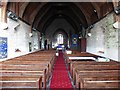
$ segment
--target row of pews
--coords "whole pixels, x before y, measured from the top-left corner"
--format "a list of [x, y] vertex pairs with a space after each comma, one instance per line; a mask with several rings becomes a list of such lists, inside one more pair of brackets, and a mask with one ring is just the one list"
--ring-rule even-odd
[[97, 62], [96, 60], [98, 56], [99, 58], [99, 56], [89, 53], [85, 52], [83, 53], [76, 51], [75, 50], [72, 54], [68, 54], [64, 53], [65, 59], [66, 57], [66, 62], [69, 68], [71, 76], [76, 88], [82, 90], [92, 90], [96, 89], [99, 90], [103, 89], [101, 90], [106, 90], [106, 89], [108, 90], [113, 89], [117, 90], [120, 89], [120, 62], [115, 61], [111, 60], [108, 62]]
[[1, 86], [0, 88], [3, 90], [10, 90], [8, 89], [17, 90], [41, 90], [46, 88], [47, 87], [46, 84], [48, 81], [50, 77], [55, 60], [55, 52], [54, 50], [51, 50], [47, 51], [40, 51], [25, 55], [11, 59], [1, 62], [0, 63], [0, 73], [1, 71], [0, 78], [1, 76], [0, 81]]

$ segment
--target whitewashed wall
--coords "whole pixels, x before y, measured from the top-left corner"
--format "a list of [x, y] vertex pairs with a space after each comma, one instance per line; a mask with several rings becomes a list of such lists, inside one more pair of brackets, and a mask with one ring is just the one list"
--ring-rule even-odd
[[118, 31], [118, 37], [119, 35], [118, 40], [118, 59], [120, 62], [120, 28]]
[[[91, 30], [92, 37], [91, 35], [91, 37], [87, 37], [87, 52], [88, 52], [102, 56], [107, 57], [114, 60], [119, 61], [120, 61], [120, 57], [118, 57], [119, 53], [118, 54], [119, 49], [117, 48], [120, 48], [120, 45], [118, 45], [118, 43], [120, 44], [119, 42], [117, 41], [119, 41], [118, 36], [118, 31], [120, 32], [118, 29], [113, 28], [113, 23], [115, 22], [114, 19], [114, 14], [112, 13], [108, 15], [105, 18], [98, 22], [99, 23], [94, 24], [94, 26]], [[98, 51], [101, 51], [105, 53], [101, 53]]]
[[[0, 37], [7, 37], [8, 41], [8, 58], [11, 58], [22, 55], [29, 53], [30, 53], [29, 50], [29, 42], [30, 42], [32, 43], [32, 51], [39, 50], [39, 32], [36, 31], [34, 35], [31, 37], [29, 35], [31, 28], [30, 26], [26, 24], [19, 20], [20, 21], [16, 21], [18, 22], [12, 20], [8, 18], [8, 23], [7, 21], [8, 27], [8, 29], [6, 30], [0, 30]], [[18, 49], [22, 52], [15, 52], [16, 49]], [[36, 49], [33, 49], [34, 48], [34, 44], [36, 45]]]
[[40, 33], [37, 31], [33, 31], [32, 34], [33, 32], [32, 43], [32, 51], [38, 50], [40, 47], [40, 41], [39, 43], [40, 39]]

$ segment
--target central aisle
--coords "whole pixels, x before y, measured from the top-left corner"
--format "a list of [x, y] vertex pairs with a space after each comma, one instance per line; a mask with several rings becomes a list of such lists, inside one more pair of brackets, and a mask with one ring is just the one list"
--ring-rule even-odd
[[54, 88], [59, 89], [59, 88], [62, 89], [62, 88], [65, 89], [73, 90], [73, 87], [70, 80], [66, 66], [64, 60], [62, 51], [59, 51], [59, 55], [56, 60], [56, 61], [52, 75], [52, 81], [51, 79], [50, 89], [54, 89], [52, 88], [56, 89]]

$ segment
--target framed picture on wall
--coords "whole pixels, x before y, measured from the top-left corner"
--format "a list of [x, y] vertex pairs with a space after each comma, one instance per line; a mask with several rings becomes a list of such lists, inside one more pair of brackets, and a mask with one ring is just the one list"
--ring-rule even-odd
[[7, 58], [7, 53], [8, 49], [7, 42], [7, 38], [5, 37], [0, 37], [0, 59], [1, 59]]
[[72, 37], [72, 46], [77, 46], [78, 44], [78, 35], [77, 34], [73, 34]]

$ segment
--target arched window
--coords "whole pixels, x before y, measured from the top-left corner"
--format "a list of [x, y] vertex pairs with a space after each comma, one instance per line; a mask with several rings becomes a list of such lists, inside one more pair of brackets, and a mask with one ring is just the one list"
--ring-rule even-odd
[[57, 39], [57, 44], [63, 44], [63, 35], [62, 34], [58, 34]]

